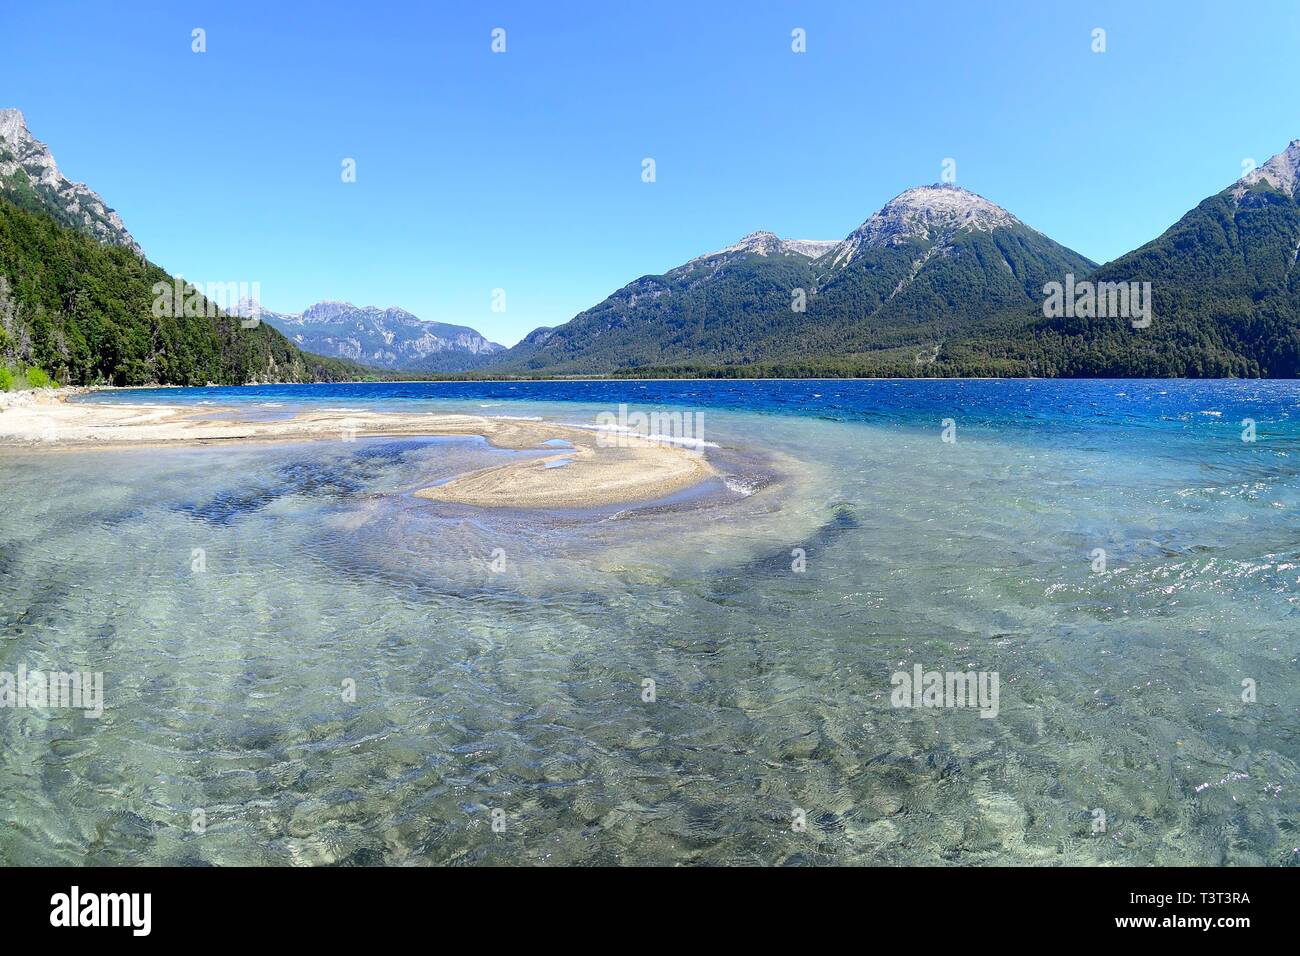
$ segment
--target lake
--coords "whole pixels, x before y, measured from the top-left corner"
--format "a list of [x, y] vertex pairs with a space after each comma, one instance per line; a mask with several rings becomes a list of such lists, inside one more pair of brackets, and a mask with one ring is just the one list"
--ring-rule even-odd
[[[620, 408], [690, 414], [730, 490], [626, 508], [481, 509], [417, 499], [414, 489], [521, 455], [463, 436], [4, 453], [0, 458], [0, 670], [101, 672], [105, 707], [98, 718], [72, 708], [0, 707], [0, 864], [1292, 864], [1300, 862], [1300, 531], [1300, 383], [1271, 381], [798, 381], [403, 382], [96, 392], [92, 401], [236, 406], [245, 419], [277, 419], [307, 408], [452, 411], [589, 425]], [[899, 704], [897, 675], [994, 675], [997, 713], [939, 695]]]

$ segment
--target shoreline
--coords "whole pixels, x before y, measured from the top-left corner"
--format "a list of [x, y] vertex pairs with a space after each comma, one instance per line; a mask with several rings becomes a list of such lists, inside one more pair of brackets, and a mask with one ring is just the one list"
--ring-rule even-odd
[[[481, 437], [494, 447], [516, 451], [547, 451], [551, 454], [473, 471], [415, 492], [416, 498], [482, 507], [565, 508], [654, 501], [719, 476], [702, 453], [622, 433], [614, 443], [601, 441], [605, 434], [592, 429], [531, 420], [493, 418], [468, 414], [312, 411], [275, 421], [241, 421], [234, 407], [68, 402], [69, 397], [89, 391], [77, 388], [0, 395], [0, 451], [33, 451], [206, 445], [221, 442], [250, 443], [262, 441], [350, 441], [360, 437], [411, 436]], [[569, 444], [561, 449], [546, 443], [558, 440]]]
[[692, 377], [656, 376], [651, 377], [582, 375], [578, 376], [469, 378], [459, 377], [405, 379], [389, 379], [304, 382], [269, 382], [192, 386], [170, 384], [62, 386], [57, 391], [77, 390], [82, 393], [174, 389], [288, 387], [378, 385], [531, 383], [648, 382], [883, 382], [962, 382], [966, 381], [1027, 382], [1294, 382], [1295, 378], [1277, 377], [1052, 376], [816, 376], [799, 377], [779, 376], [696, 376]]

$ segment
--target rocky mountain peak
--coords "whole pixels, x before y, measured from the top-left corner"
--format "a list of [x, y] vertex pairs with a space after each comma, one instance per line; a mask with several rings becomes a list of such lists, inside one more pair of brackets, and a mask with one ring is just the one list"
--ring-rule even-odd
[[736, 243], [701, 258], [730, 255], [738, 253], [764, 256], [797, 254], [809, 258], [818, 257], [836, 246], [837, 241], [803, 240], [782, 239], [772, 232], [759, 230], [748, 234]]
[[368, 313], [372, 311], [374, 307], [359, 308], [350, 302], [339, 300], [323, 300], [307, 307], [301, 314], [291, 317], [305, 323], [334, 321], [344, 317], [350, 316], [357, 312]]
[[1234, 197], [1240, 199], [1247, 189], [1263, 180], [1276, 189], [1290, 196], [1295, 196], [1297, 183], [1300, 178], [1300, 139], [1291, 142], [1286, 149], [1272, 157], [1263, 164], [1241, 178], [1233, 190]]
[[935, 184], [909, 188], [892, 199], [845, 239], [836, 252], [834, 265], [842, 265], [852, 260], [862, 249], [901, 244], [912, 241], [927, 241], [942, 244], [959, 231], [970, 229], [988, 232], [996, 228], [1021, 225], [1019, 220], [1001, 207], [970, 191], [950, 184]]
[[474, 367], [479, 360], [505, 350], [503, 346], [488, 340], [472, 328], [422, 319], [398, 307], [357, 306], [347, 301], [327, 300], [312, 304], [299, 313], [278, 313], [266, 309], [256, 302], [242, 300], [231, 313], [244, 318], [258, 317], [282, 332], [302, 349], [318, 354], [347, 359], [375, 367], [388, 369], [458, 371]]
[[9, 142], [18, 142], [20, 137], [30, 138], [23, 113], [15, 108], [0, 108], [0, 137]]
[[32, 135], [20, 110], [13, 108], [0, 109], [0, 191], [20, 205], [41, 209], [63, 224], [74, 228], [102, 242], [125, 246], [139, 255], [144, 254], [115, 211], [97, 194], [83, 184], [69, 181], [60, 171], [49, 148]]

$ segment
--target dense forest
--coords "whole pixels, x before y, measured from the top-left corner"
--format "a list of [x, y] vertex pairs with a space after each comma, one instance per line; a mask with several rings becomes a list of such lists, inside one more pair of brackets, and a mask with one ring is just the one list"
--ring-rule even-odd
[[188, 385], [341, 380], [365, 376], [368, 370], [344, 361], [307, 355], [267, 324], [244, 330], [238, 320], [219, 313], [209, 318], [206, 299], [196, 315], [154, 316], [154, 284], [174, 282], [167, 273], [124, 247], [101, 243], [54, 220], [32, 196], [33, 209], [20, 208], [8, 190], [0, 199], [0, 367], [40, 369], [61, 384], [141, 385], [150, 383]]

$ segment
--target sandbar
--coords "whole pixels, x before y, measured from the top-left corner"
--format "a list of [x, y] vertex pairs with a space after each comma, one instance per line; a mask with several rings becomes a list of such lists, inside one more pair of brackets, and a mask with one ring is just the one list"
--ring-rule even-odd
[[[494, 447], [513, 450], [546, 450], [549, 454], [470, 472], [414, 493], [422, 499], [482, 507], [579, 508], [657, 500], [691, 487], [718, 474], [700, 450], [625, 434], [616, 438], [590, 429], [527, 419], [421, 412], [309, 411], [276, 421], [240, 421], [238, 408], [228, 407], [67, 402], [65, 392], [27, 392], [0, 396], [0, 448], [20, 448], [28, 450], [296, 440], [348, 440], [361, 436], [481, 436]], [[569, 447], [554, 447], [557, 438]]]

